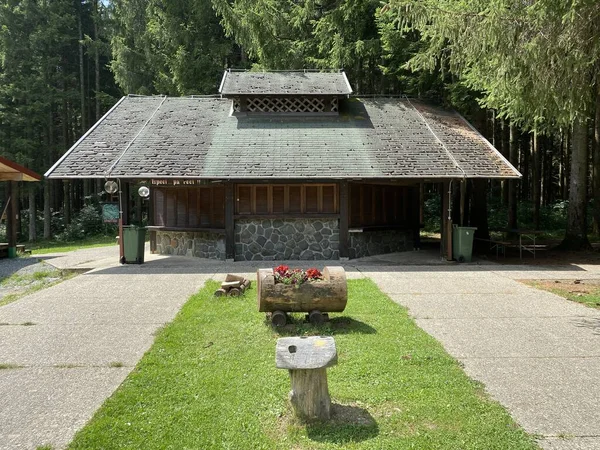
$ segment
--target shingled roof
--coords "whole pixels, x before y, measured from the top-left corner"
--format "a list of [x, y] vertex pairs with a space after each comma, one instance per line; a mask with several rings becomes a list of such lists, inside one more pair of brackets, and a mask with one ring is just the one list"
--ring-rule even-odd
[[445, 178], [516, 178], [521, 176], [514, 167], [457, 113], [441, 110], [413, 100], [395, 98], [349, 99], [341, 103], [339, 116], [312, 115], [292, 117], [278, 115], [230, 116], [231, 100], [215, 98], [129, 97], [124, 98], [53, 166], [46, 174], [49, 178], [167, 178], [245, 179], [344, 178], [434, 179]]
[[219, 92], [224, 96], [255, 95], [299, 95], [340, 96], [352, 94], [352, 90], [345, 73], [341, 71], [335, 72], [249, 72], [228, 70], [224, 74]]

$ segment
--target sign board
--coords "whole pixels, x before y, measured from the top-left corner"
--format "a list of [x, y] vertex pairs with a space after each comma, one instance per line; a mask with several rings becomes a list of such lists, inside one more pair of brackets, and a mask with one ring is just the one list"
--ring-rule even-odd
[[209, 181], [201, 179], [151, 179], [151, 186], [194, 186], [207, 185], [211, 184]]
[[102, 203], [102, 215], [104, 223], [118, 223], [119, 217], [119, 203]]

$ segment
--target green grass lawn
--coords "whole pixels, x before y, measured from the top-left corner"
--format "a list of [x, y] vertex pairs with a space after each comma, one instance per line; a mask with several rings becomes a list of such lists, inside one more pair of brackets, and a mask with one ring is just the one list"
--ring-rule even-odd
[[37, 243], [28, 244], [27, 248], [32, 250], [32, 255], [38, 255], [59, 252], [67, 252], [85, 248], [92, 248], [112, 245], [116, 245], [117, 242], [114, 235], [109, 236], [95, 236], [72, 242], [54, 241], [44, 241]]
[[[438, 342], [417, 327], [405, 310], [394, 303], [369, 280], [349, 281], [349, 300], [346, 312], [332, 315], [332, 321], [317, 330], [297, 320], [282, 331], [274, 330], [257, 311], [254, 287], [241, 298], [215, 298], [212, 294], [218, 285], [212, 282], [189, 300], [173, 322], [159, 332], [155, 343], [122, 385], [71, 443], [70, 449], [330, 449], [537, 449], [531, 437], [519, 428], [500, 405], [488, 399], [481, 386], [467, 377], [457, 362], [446, 353]], [[293, 419], [287, 400], [290, 384], [288, 371], [275, 369], [275, 346], [278, 336], [301, 334], [334, 335], [339, 355], [338, 365], [328, 369], [329, 390], [332, 397], [334, 416], [332, 422], [302, 424]]]

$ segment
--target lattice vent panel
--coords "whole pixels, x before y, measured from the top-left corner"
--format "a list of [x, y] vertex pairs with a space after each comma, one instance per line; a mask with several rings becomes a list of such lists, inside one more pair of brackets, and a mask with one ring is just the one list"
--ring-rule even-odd
[[239, 97], [235, 97], [234, 99], [233, 97], [233, 111], [236, 112], [240, 112], [241, 110], [241, 106]]
[[338, 112], [338, 99], [337, 97], [333, 97], [331, 100], [330, 107], [330, 111], [333, 112]]
[[251, 112], [296, 113], [309, 113], [324, 112], [325, 108], [325, 103], [323, 99], [319, 98], [297, 97], [284, 98], [270, 97], [251, 97], [247, 99], [246, 111]]

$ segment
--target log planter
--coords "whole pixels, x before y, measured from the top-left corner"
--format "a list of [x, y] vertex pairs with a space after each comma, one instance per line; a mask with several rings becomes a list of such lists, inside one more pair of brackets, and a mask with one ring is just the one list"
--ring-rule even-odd
[[287, 322], [287, 312], [308, 312], [308, 320], [314, 324], [320, 324], [327, 320], [329, 312], [343, 312], [347, 303], [347, 282], [344, 268], [336, 266], [326, 266], [323, 270], [323, 280], [305, 282], [298, 286], [281, 283], [275, 283], [274, 269], [261, 269], [257, 270], [258, 295], [258, 311], [270, 313], [272, 322], [275, 326], [284, 326]]

